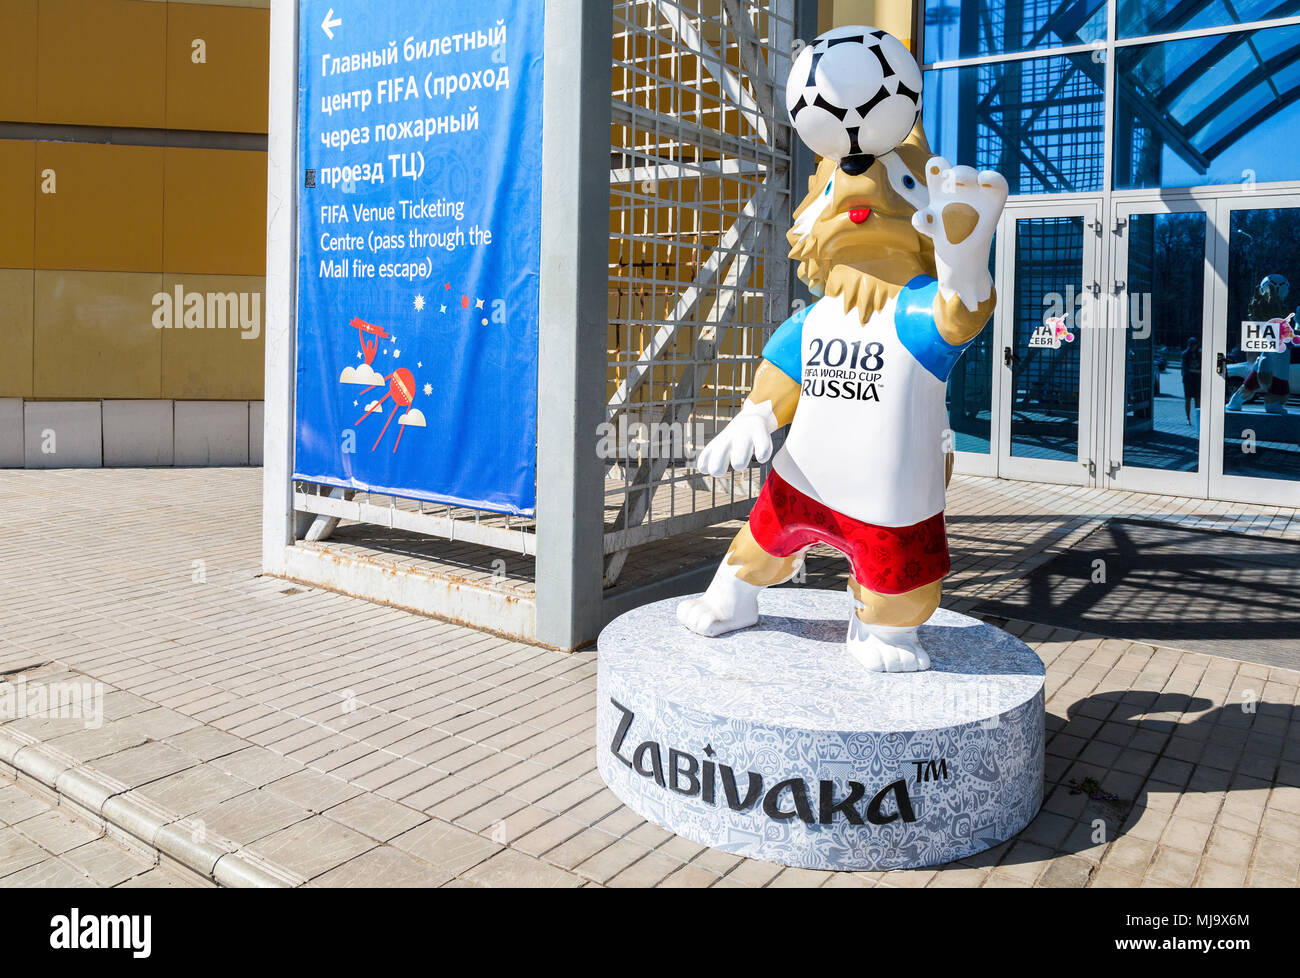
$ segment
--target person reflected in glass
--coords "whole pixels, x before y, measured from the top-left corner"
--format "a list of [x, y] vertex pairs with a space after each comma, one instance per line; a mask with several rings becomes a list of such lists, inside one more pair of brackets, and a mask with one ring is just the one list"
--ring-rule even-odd
[[1201, 382], [1201, 354], [1199, 338], [1193, 335], [1187, 341], [1181, 355], [1181, 370], [1185, 407], [1185, 415], [1189, 424], [1198, 427], [1198, 423], [1193, 423], [1192, 409], [1194, 401], [1199, 422]]

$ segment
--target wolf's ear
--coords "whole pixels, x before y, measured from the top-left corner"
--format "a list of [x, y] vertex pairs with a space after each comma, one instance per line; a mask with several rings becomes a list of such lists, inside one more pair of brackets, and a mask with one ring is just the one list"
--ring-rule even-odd
[[902, 145], [914, 147], [922, 151], [928, 155], [931, 155], [928, 141], [923, 126], [919, 117], [911, 131], [905, 139]]
[[915, 177], [924, 183], [925, 166], [932, 155], [925, 132], [919, 119], [912, 130], [896, 151]]

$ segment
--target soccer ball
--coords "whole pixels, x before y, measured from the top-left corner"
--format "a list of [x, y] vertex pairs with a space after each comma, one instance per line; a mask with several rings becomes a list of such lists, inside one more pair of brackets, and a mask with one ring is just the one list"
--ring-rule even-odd
[[787, 83], [786, 104], [793, 124], [801, 140], [818, 155], [838, 160], [854, 173], [865, 169], [878, 157], [894, 150], [911, 132], [921, 112], [922, 72], [904, 44], [888, 32], [869, 27], [841, 27], [822, 34], [796, 57]]

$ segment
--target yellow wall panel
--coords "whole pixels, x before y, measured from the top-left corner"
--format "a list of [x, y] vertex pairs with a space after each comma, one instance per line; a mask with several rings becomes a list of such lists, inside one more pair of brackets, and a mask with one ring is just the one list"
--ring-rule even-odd
[[893, 34], [907, 45], [912, 47], [915, 0], [824, 0], [819, 6], [819, 33], [837, 26], [861, 25], [877, 27]]
[[31, 268], [33, 263], [34, 231], [34, 200], [36, 144], [31, 142], [0, 140], [0, 216], [0, 268]]
[[45, 194], [36, 186], [36, 268], [51, 269], [156, 272], [162, 269], [163, 148], [60, 143], [40, 143], [37, 148], [37, 171], [54, 170], [57, 193]]
[[[174, 317], [173, 326], [162, 333], [162, 397], [192, 400], [259, 400], [263, 398], [265, 341], [263, 330], [265, 303], [265, 281], [263, 277], [249, 276], [165, 275], [164, 290], [171, 298], [174, 310], [178, 285], [182, 296], [194, 295], [203, 296], [203, 313], [186, 328], [184, 317]], [[257, 326], [253, 329], [231, 328], [232, 317], [225, 318], [226, 328], [220, 328], [220, 313], [235, 307]], [[210, 301], [211, 297], [235, 297], [228, 306], [224, 300]]]
[[37, 106], [37, 0], [0, 0], [0, 120], [18, 122], [35, 121]]
[[4, 350], [0, 358], [0, 397], [32, 397], [33, 315], [33, 271], [4, 269], [0, 271], [0, 349]]
[[[179, 129], [266, 133], [267, 125], [269, 46], [269, 11], [237, 7], [173, 3], [168, 6], [166, 126]], [[195, 42], [203, 41], [205, 63], [195, 63]]]
[[162, 332], [153, 326], [153, 299], [161, 291], [162, 275], [73, 271], [37, 271], [35, 275], [34, 396], [40, 398], [160, 398]]
[[165, 124], [165, 52], [167, 4], [134, 0], [39, 0], [38, 73], [38, 114], [40, 122], [93, 125], [161, 127]]
[[164, 270], [169, 272], [238, 275], [265, 275], [266, 154], [255, 152], [170, 148], [166, 150]]

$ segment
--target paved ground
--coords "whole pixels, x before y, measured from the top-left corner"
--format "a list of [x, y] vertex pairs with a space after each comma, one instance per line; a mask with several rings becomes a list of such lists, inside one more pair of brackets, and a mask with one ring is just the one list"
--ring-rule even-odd
[[[184, 836], [235, 854], [290, 885], [468, 885], [872, 886], [1295, 885], [1300, 882], [1300, 673], [1012, 622], [1048, 664], [1048, 793], [1043, 813], [1014, 842], [943, 869], [882, 874], [818, 874], [722, 855], [663, 832], [622, 807], [594, 773], [594, 654], [560, 655], [360, 601], [259, 576], [259, 473], [248, 469], [148, 472], [0, 472], [0, 674], [31, 689], [89, 688], [102, 693], [102, 725], [89, 730], [84, 719], [19, 718], [0, 725], [0, 736], [100, 785], [100, 812], [133, 805]], [[1014, 581], [1050, 551], [1086, 536], [1101, 514], [1126, 513], [1288, 537], [1300, 536], [1297, 512], [960, 478], [954, 484], [950, 525], [957, 558], [950, 601], [965, 608]], [[85, 872], [54, 844], [35, 864], [13, 868], [4, 853], [35, 857], [13, 836], [1, 835], [0, 884], [22, 885], [34, 865]], [[3, 831], [38, 848], [44, 843], [21, 826], [52, 813], [33, 810]], [[22, 808], [22, 786], [0, 787], [0, 803]], [[838, 568], [827, 561], [809, 581], [833, 584]], [[136, 883], [171, 882], [145, 866]]]
[[169, 874], [144, 857], [104, 837], [101, 831], [16, 785], [0, 785], [0, 886], [73, 888], [88, 887], [143, 887], [158, 888], [188, 885], [180, 877]]

